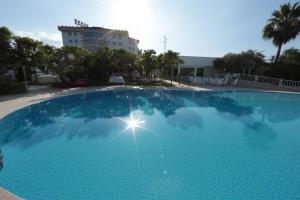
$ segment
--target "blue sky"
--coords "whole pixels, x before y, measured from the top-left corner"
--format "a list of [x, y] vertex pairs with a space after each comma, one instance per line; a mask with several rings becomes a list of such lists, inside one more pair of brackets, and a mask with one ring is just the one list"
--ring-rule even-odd
[[[57, 29], [57, 25], [72, 25], [75, 17], [87, 23], [91, 26], [102, 26], [115, 29], [125, 29], [129, 31], [130, 35], [140, 40], [140, 49], [154, 49], [158, 52], [163, 52], [163, 35], [166, 34], [168, 38], [167, 48], [180, 52], [183, 55], [206, 56], [222, 56], [229, 52], [238, 52], [249, 49], [254, 49], [262, 51], [268, 56], [274, 55], [276, 50], [270, 41], [264, 41], [261, 36], [262, 29], [273, 10], [278, 9], [280, 5], [288, 1], [280, 0], [182, 0], [180, 1], [168, 0], [53, 0], [1, 0], [0, 15], [0, 26], [7, 26], [16, 33], [20, 35], [29, 36], [57, 46], [61, 45], [61, 37], [60, 33]], [[284, 46], [284, 48], [294, 47], [300, 48], [300, 37]]]

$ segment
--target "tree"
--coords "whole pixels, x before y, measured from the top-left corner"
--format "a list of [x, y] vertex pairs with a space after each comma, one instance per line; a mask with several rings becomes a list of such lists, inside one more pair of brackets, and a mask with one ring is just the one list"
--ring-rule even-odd
[[157, 58], [155, 50], [151, 49], [152, 50], [144, 50], [144, 51], [140, 57], [140, 61], [139, 59], [140, 64], [144, 67], [145, 74], [147, 78], [149, 78], [154, 70], [157, 66]]
[[122, 71], [126, 77], [127, 78], [128, 76], [129, 68], [133, 65], [135, 64], [135, 59], [136, 59], [135, 55], [123, 49], [114, 49], [112, 52], [113, 56], [113, 60], [114, 70], [118, 72], [119, 73]]
[[5, 67], [12, 64], [14, 60], [12, 56], [13, 54], [13, 42], [14, 36], [13, 34], [8, 28], [4, 27], [0, 27], [0, 74], [4, 73]]
[[171, 71], [171, 84], [173, 83], [174, 71], [174, 67], [177, 67], [178, 65], [183, 63], [183, 61], [184, 60], [180, 59], [179, 55], [181, 55], [177, 52], [173, 52], [175, 51], [168, 50], [166, 53], [164, 53], [161, 59], [163, 60], [163, 63], [166, 68], [166, 70]]
[[71, 47], [67, 46], [69, 47], [63, 47], [57, 50], [55, 54], [55, 65], [54, 69], [56, 73], [60, 76], [63, 81], [67, 79], [69, 79], [74, 80], [78, 78], [86, 78], [88, 74], [88, 61], [90, 57], [91, 52], [85, 49], [80, 48], [76, 47]]
[[223, 73], [225, 72], [240, 73], [246, 73], [247, 69], [249, 74], [253, 71], [265, 65], [266, 64], [264, 58], [266, 57], [261, 52], [254, 50], [248, 50], [242, 52], [238, 54], [230, 53], [226, 54], [223, 58], [219, 58], [214, 61], [214, 65], [218, 70], [219, 71]]
[[280, 61], [285, 62], [295, 63], [299, 63], [300, 65], [300, 51], [299, 49], [291, 48], [286, 50], [285, 50], [281, 56], [280, 59]]
[[24, 66], [26, 75], [30, 78], [31, 76], [31, 67], [37, 68], [36, 67], [38, 60], [38, 55], [39, 49], [42, 44], [41, 42], [37, 41], [34, 40], [28, 37], [16, 37], [15, 40], [14, 54], [17, 61], [18, 73], [18, 79], [21, 80], [25, 80], [23, 76], [22, 69]]
[[265, 57], [261, 52], [254, 50], [249, 50], [245, 52], [241, 52], [240, 56], [241, 66], [242, 70], [243, 68], [243, 73], [245, 73], [247, 69], [248, 71], [249, 76], [251, 73], [255, 68], [263, 66], [265, 63], [264, 59]]
[[91, 55], [91, 59], [89, 65], [89, 78], [91, 78], [93, 80], [103, 80], [107, 81], [110, 74], [111, 74], [113, 66], [113, 51], [106, 47], [98, 50], [98, 51]]
[[278, 47], [277, 54], [276, 54], [274, 62], [277, 63], [279, 59], [281, 51], [283, 45], [296, 38], [298, 35], [300, 31], [300, 5], [298, 1], [297, 3], [293, 4], [289, 3], [281, 5], [279, 10], [275, 10], [272, 14], [272, 16], [268, 21], [266, 25], [263, 30], [263, 38], [266, 40], [272, 40], [274, 46]]
[[49, 70], [53, 70], [54, 66], [55, 56], [55, 52], [58, 50], [54, 47], [49, 45], [40, 45], [39, 48], [38, 55], [38, 59], [39, 69], [45, 72], [46, 73], [48, 73]]
[[300, 51], [299, 49], [291, 48], [286, 50], [285, 50], [281, 56], [280, 57], [279, 61], [279, 65], [275, 66], [273, 66], [271, 70], [272, 74], [278, 77], [294, 80], [300, 80]]
[[166, 72], [165, 65], [164, 54], [162, 53], [158, 55], [157, 59], [158, 67], [160, 71], [160, 73], [165, 75], [164, 77], [166, 78], [167, 77]]

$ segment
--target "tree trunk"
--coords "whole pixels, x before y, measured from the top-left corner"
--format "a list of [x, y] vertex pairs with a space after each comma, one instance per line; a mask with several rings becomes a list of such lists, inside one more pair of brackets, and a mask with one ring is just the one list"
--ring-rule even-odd
[[38, 78], [37, 73], [36, 66], [34, 66], [34, 71], [35, 75], [36, 83], [38, 82]]
[[282, 46], [282, 42], [281, 44], [279, 44], [276, 56], [274, 62], [277, 63], [279, 59], [281, 51]]
[[173, 70], [173, 65], [172, 67], [171, 70], [172, 68], [171, 77], [171, 84], [172, 86], [173, 79], [173, 75], [174, 71]]

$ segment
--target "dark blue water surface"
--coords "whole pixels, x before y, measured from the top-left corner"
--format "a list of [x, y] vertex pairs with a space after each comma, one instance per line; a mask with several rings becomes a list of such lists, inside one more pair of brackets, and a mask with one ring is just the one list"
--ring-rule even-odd
[[193, 199], [210, 200], [226, 199], [245, 200], [255, 199], [268, 200], [300, 200], [300, 96], [293, 94], [265, 93], [261, 92], [203, 92], [176, 90], [154, 90], [128, 89], [74, 95], [47, 101], [27, 107], [11, 114], [0, 121], [0, 147], [4, 165], [0, 167], [0, 186], [26, 199], [35, 200], [52, 199], [107, 199], [111, 200], [118, 199], [176, 199], [189, 200]]

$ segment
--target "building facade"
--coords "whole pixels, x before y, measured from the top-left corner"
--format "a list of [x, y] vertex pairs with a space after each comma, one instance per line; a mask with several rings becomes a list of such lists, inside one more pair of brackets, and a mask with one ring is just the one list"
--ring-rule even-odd
[[180, 56], [184, 63], [178, 66], [178, 76], [184, 77], [184, 76], [203, 77], [207, 77], [215, 75], [216, 71], [215, 67], [214, 66], [214, 60], [217, 58], [211, 57], [204, 57], [186, 56]]
[[106, 47], [113, 49], [123, 49], [128, 51], [132, 53], [137, 53], [139, 49], [138, 48], [139, 40], [129, 37], [128, 31], [108, 29], [100, 27], [92, 27], [62, 26], [58, 26], [58, 30], [62, 32], [63, 46], [74, 46], [84, 48], [93, 51], [95, 51], [101, 48]]

